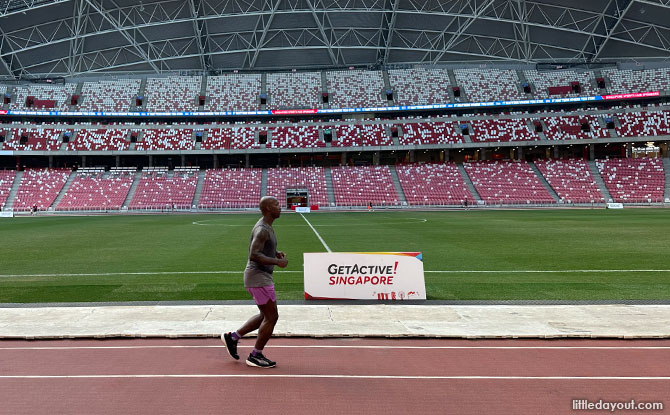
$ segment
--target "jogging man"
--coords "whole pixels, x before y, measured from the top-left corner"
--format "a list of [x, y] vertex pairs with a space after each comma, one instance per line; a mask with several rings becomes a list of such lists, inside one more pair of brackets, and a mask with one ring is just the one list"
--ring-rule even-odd
[[269, 196], [265, 196], [260, 200], [259, 207], [263, 216], [253, 227], [251, 235], [248, 260], [244, 274], [244, 285], [255, 301], [261, 313], [252, 317], [240, 328], [235, 332], [224, 333], [221, 337], [230, 355], [235, 359], [239, 359], [237, 352], [237, 345], [240, 338], [249, 333], [258, 329], [258, 334], [254, 348], [247, 359], [246, 364], [253, 367], [271, 368], [276, 366], [276, 362], [272, 361], [263, 355], [263, 348], [271, 337], [278, 318], [278, 314], [272, 273], [275, 265], [285, 269], [288, 263], [284, 252], [276, 250], [277, 242], [272, 225], [275, 220], [280, 217], [280, 205], [276, 198]]

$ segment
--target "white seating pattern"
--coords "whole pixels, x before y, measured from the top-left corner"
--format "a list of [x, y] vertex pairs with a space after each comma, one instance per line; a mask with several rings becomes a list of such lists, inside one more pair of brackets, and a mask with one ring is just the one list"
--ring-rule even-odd
[[565, 160], [539, 160], [535, 161], [536, 166], [559, 197], [565, 203], [591, 203], [604, 202], [604, 198], [597, 185], [592, 175], [587, 162], [583, 159], [567, 159]]
[[[59, 150], [62, 143], [60, 138], [65, 129], [58, 129], [44, 128], [42, 129], [33, 128], [29, 129], [19, 129], [15, 131], [12, 138], [5, 141], [4, 149], [9, 150], [36, 151], [52, 151]], [[27, 136], [27, 140], [25, 144], [21, 143], [21, 136]]]
[[119, 80], [88, 82], [83, 83], [78, 109], [82, 111], [98, 111], [125, 112], [135, 105], [135, 99], [140, 89], [141, 83], [141, 79], [119, 79]]
[[286, 73], [271, 73], [267, 75], [268, 109], [310, 108], [311, 109], [323, 107], [321, 96], [322, 89], [321, 84], [321, 73], [315, 72], [290, 72]]
[[414, 105], [441, 104], [450, 102], [450, 89], [451, 89], [448, 71], [444, 69], [432, 69], [417, 68], [413, 69], [388, 70], [389, 80], [393, 90], [396, 104], [401, 105]]
[[454, 74], [459, 87], [464, 89], [468, 99], [472, 102], [498, 101], [502, 100], [525, 99], [526, 95], [519, 91], [519, 87], [520, 83], [516, 72], [511, 70], [487, 69], [455, 69]]
[[549, 71], [526, 70], [524, 73], [528, 81], [534, 84], [535, 88], [534, 94], [536, 98], [556, 98], [560, 95], [550, 95], [548, 91], [548, 87], [570, 86], [572, 82], [580, 82], [581, 93], [572, 93], [561, 95], [565, 97], [588, 96], [595, 96], [600, 94], [595, 85], [595, 76], [593, 72], [589, 71], [583, 72], [579, 72], [571, 70]]
[[261, 92], [261, 74], [228, 74], [226, 75], [208, 77], [206, 90], [207, 100], [205, 107], [205, 111], [250, 111], [260, 109], [258, 98]]
[[472, 129], [470, 137], [473, 142], [499, 142], [522, 141], [530, 141], [539, 140], [539, 136], [528, 127], [527, 119], [523, 118], [521, 119], [502, 119], [474, 120], [470, 122]]
[[328, 206], [328, 197], [326, 184], [325, 169], [322, 167], [300, 167], [298, 168], [272, 168], [268, 169], [268, 177], [266, 194], [274, 196], [278, 199], [282, 207], [287, 207], [286, 189], [308, 189], [308, 200], [310, 205], [317, 205], [323, 207]]
[[230, 168], [226, 169], [208, 169], [205, 174], [199, 206], [202, 208], [241, 208], [258, 207], [261, 193], [262, 169], [252, 168], [243, 168], [237, 169]]
[[396, 165], [396, 171], [406, 199], [409, 205], [447, 205], [462, 204], [466, 199], [470, 202], [475, 201], [458, 169], [454, 163], [428, 163], [420, 164]]
[[449, 122], [435, 121], [433, 122], [405, 123], [400, 125], [403, 134], [398, 139], [400, 145], [410, 145], [464, 143], [465, 141], [464, 137], [456, 132], [457, 122]]
[[620, 122], [620, 126], [615, 128], [618, 134], [623, 137], [628, 137], [670, 135], [670, 116], [668, 111], [643, 111], [641, 112], [633, 112], [617, 114], [617, 118]]
[[603, 69], [602, 73], [609, 81], [607, 84], [609, 92], [613, 94], [634, 93], [639, 92], [662, 91], [670, 89], [670, 68], [658, 68], [660, 69], [638, 70], [627, 70]]
[[0, 170], [0, 209], [4, 208], [12, 186], [16, 176], [16, 170]]
[[15, 88], [15, 96], [12, 97], [12, 101], [9, 106], [9, 109], [20, 110], [40, 110], [37, 106], [29, 108], [26, 107], [26, 100], [28, 96], [33, 96], [38, 100], [51, 100], [55, 101], [55, 106], [49, 109], [66, 111], [70, 109], [71, 97], [76, 89], [77, 85], [73, 83], [62, 85], [51, 85], [35, 84], [27, 86], [20, 86]]
[[542, 203], [554, 203], [555, 201], [543, 186], [526, 161], [506, 161], [477, 161], [464, 163], [464, 167], [477, 191], [484, 201], [494, 204], [519, 204]]
[[346, 147], [369, 146], [389, 146], [393, 145], [393, 141], [386, 132], [384, 125], [378, 124], [349, 124], [345, 125], [337, 125], [335, 129], [336, 135], [331, 143], [332, 147]]
[[39, 210], [46, 210], [51, 206], [67, 181], [72, 170], [66, 169], [26, 169], [23, 174], [14, 203], [13, 208], [16, 211], [30, 211], [35, 204]]
[[128, 150], [130, 145], [126, 138], [128, 134], [128, 130], [122, 129], [113, 129], [82, 129], [77, 132], [75, 138], [68, 143], [68, 150], [81, 151], [96, 151], [119, 150]]
[[104, 177], [104, 171], [96, 172], [88, 172], [78, 173], [75, 179], [71, 184], [63, 198], [55, 209], [58, 210], [84, 210], [91, 209], [98, 210], [102, 209], [115, 210], [120, 210], [128, 194], [134, 179], [134, 173], [129, 171], [119, 174], [113, 174], [112, 177]]
[[341, 71], [327, 72], [327, 84], [329, 95], [330, 108], [347, 108], [370, 107], [378, 107], [387, 105], [387, 101], [382, 98], [384, 91], [384, 83], [381, 72], [375, 71], [348, 70], [350, 71]]
[[[543, 117], [542, 119], [547, 128], [543, 131], [548, 140], [564, 140], [583, 139], [604, 138], [611, 137], [607, 129], [600, 126], [598, 117], [593, 115], [571, 116], [566, 116], [557, 117]], [[590, 127], [590, 131], [582, 131], [581, 126], [581, 120], [585, 120]]]
[[[201, 149], [205, 150], [220, 149], [229, 149], [230, 145], [231, 137], [233, 130], [229, 128], [212, 128], [205, 130], [206, 134], [201, 144]], [[253, 134], [252, 136], [252, 142], [253, 140]]]
[[339, 206], [367, 206], [371, 202], [375, 205], [399, 205], [399, 199], [393, 183], [390, 171], [387, 166], [364, 166], [356, 167], [345, 166], [331, 168], [333, 188], [336, 204]]
[[622, 159], [596, 160], [596, 164], [607, 188], [614, 202], [627, 203], [635, 203], [660, 202], [664, 200], [665, 176], [662, 160], [658, 158], [649, 158], [633, 159], [625, 158]]
[[147, 100], [147, 111], [152, 112], [165, 112], [198, 111], [198, 98], [200, 95], [202, 80], [202, 76], [171, 76], [166, 78], [151, 78], [147, 80], [144, 98]]
[[144, 131], [143, 140], [136, 143], [136, 150], [191, 150], [195, 148], [195, 143], [193, 137], [193, 129], [150, 129]]
[[318, 148], [326, 146], [325, 142], [319, 139], [319, 127], [313, 126], [282, 126], [272, 130], [271, 135], [271, 142], [266, 145], [267, 148]]
[[182, 173], [175, 171], [171, 176], [167, 170], [163, 171], [155, 171], [150, 170], [142, 172], [142, 176], [129, 206], [130, 209], [165, 209], [174, 207], [180, 209], [190, 208], [193, 200], [198, 179], [197, 171], [189, 173]]

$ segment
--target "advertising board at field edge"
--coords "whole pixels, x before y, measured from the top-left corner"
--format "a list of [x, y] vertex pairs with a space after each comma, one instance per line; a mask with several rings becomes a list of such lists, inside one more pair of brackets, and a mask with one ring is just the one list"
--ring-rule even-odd
[[352, 300], [426, 300], [426, 295], [422, 255], [418, 252], [387, 252], [325, 253], [304, 253], [304, 287], [305, 299], [314, 300], [333, 300], [337, 299]]

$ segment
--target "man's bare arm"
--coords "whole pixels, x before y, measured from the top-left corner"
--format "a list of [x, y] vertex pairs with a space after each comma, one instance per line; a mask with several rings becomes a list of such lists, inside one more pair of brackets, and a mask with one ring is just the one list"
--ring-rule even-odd
[[254, 261], [263, 265], [277, 265], [282, 268], [286, 267], [288, 261], [284, 258], [274, 258], [266, 256], [262, 251], [263, 247], [270, 236], [267, 230], [260, 228], [254, 233], [251, 244], [249, 258]]

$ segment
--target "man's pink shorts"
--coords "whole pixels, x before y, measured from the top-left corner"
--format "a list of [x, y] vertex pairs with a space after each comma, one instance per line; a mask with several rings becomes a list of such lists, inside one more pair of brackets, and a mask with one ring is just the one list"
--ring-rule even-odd
[[258, 287], [250, 287], [246, 290], [251, 294], [257, 305], [262, 305], [266, 304], [271, 300], [276, 302], [276, 294], [274, 288], [274, 285]]

